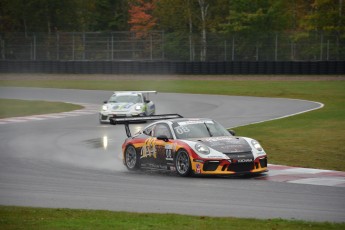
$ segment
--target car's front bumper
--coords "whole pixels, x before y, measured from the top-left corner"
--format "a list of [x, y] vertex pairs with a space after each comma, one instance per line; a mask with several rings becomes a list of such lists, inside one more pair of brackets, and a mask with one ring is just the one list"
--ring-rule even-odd
[[139, 113], [101, 113], [99, 114], [99, 118], [100, 122], [110, 122], [110, 118], [121, 117], [132, 117], [145, 116], [145, 113], [143, 112]]
[[262, 173], [268, 171], [267, 164], [267, 156], [255, 159], [253, 162], [243, 163], [239, 163], [231, 162], [225, 159], [218, 159], [206, 160], [192, 159], [192, 168], [195, 174], [218, 175], [232, 175], [251, 174]]

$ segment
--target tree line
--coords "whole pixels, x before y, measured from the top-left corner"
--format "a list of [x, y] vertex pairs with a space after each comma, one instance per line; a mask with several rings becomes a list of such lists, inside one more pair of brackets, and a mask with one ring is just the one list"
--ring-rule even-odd
[[262, 33], [284, 31], [319, 31], [337, 33], [344, 32], [345, 26], [344, 0], [293, 0], [289, 1], [283, 0], [57, 0], [0, 0], [0, 31], [5, 32], [51, 32], [55, 31], [70, 32], [75, 31], [79, 32], [88, 31], [123, 31], [132, 30], [142, 34], [150, 30], [160, 30], [177, 33], [214, 32], [229, 33], [233, 32], [252, 33]]
[[41, 32], [45, 33], [68, 32], [101, 32], [124, 31], [134, 32], [136, 39], [146, 38], [153, 31], [164, 31], [167, 42], [170, 38], [170, 44], [178, 44], [180, 40], [190, 43], [190, 49], [187, 55], [193, 56], [192, 44], [198, 44], [198, 53], [201, 61], [206, 60], [207, 52], [207, 45], [212, 38], [212, 34], [223, 37], [241, 37], [240, 41], [247, 40], [243, 45], [253, 42], [258, 49], [261, 45], [259, 41], [264, 41], [268, 36], [273, 37], [278, 33], [291, 34], [290, 38], [297, 41], [311, 36], [316, 33], [335, 37], [334, 49], [338, 49], [341, 40], [345, 40], [344, 0], [338, 0], [209, 0], [0, 0], [0, 33], [19, 32], [27, 34]]

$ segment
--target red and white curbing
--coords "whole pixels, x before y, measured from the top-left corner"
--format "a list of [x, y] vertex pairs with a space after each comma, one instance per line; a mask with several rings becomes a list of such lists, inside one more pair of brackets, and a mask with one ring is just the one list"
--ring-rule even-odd
[[269, 172], [264, 176], [256, 178], [257, 179], [271, 181], [283, 182], [300, 184], [321, 185], [326, 186], [345, 187], [345, 172], [339, 171], [327, 170], [307, 168], [291, 167], [292, 166], [275, 165], [269, 164], [268, 166]]
[[94, 114], [99, 112], [99, 105], [82, 103], [77, 103], [85, 108], [68, 112], [57, 113], [38, 115], [19, 117], [15, 117], [0, 119], [0, 125], [3, 124], [17, 123], [21, 122], [36, 121], [51, 119], [63, 118], [70, 117], [85, 115]]

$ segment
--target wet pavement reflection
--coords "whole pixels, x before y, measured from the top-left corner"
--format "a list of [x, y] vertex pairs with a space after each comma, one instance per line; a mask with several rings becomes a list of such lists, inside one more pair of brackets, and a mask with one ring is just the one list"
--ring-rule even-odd
[[100, 138], [96, 138], [83, 141], [89, 146], [93, 148], [102, 148], [106, 150], [108, 146], [108, 141], [109, 141], [107, 136], [104, 136]]

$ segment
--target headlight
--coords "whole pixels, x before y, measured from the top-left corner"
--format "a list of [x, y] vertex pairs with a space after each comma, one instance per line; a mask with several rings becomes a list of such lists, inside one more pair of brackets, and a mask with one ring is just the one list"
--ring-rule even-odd
[[210, 153], [210, 149], [206, 146], [202, 144], [197, 143], [196, 145], [195, 143], [195, 148], [197, 151], [197, 152], [202, 154], [207, 155]]
[[263, 151], [263, 149], [261, 145], [259, 144], [260, 143], [255, 140], [252, 140], [251, 142], [254, 148], [259, 151]]
[[102, 108], [103, 111], [107, 111], [108, 110], [108, 106], [107, 105], [103, 105]]
[[135, 108], [135, 110], [140, 111], [138, 110], [142, 110], [142, 106], [140, 105], [136, 105]]

